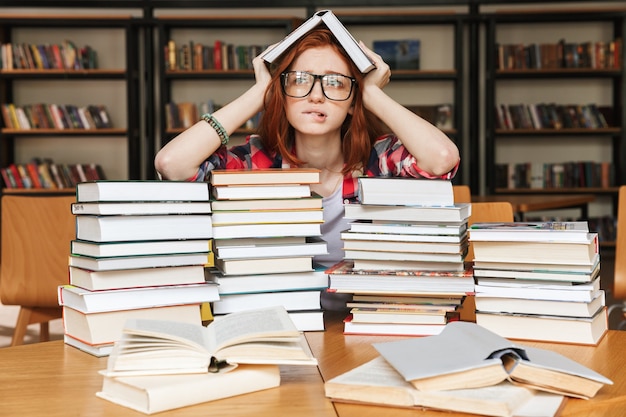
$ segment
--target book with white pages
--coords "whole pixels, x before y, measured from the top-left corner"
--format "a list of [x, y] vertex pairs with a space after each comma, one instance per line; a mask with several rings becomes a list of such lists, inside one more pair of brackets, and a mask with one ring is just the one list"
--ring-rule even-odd
[[242, 199], [240, 200], [257, 199], [284, 198], [311, 197], [311, 192], [310, 185], [306, 184], [265, 184], [261, 185], [244, 185], [222, 186], [212, 186], [212, 195], [216, 200], [227, 199]]
[[321, 236], [321, 223], [277, 223], [275, 224], [247, 224], [225, 225], [217, 225], [212, 228], [213, 238], [218, 239], [244, 238], [261, 237], [307, 236]]
[[322, 197], [314, 193], [309, 197], [287, 198], [278, 199], [274, 198], [249, 199], [235, 200], [212, 200], [211, 204], [213, 212], [236, 210], [284, 210], [289, 209], [293, 210], [300, 209], [308, 209], [313, 210], [318, 209], [322, 209]]
[[89, 202], [98, 201], [103, 202], [107, 201], [114, 202], [125, 201], [129, 202], [150, 201], [209, 201], [209, 184], [205, 182], [173, 181], [145, 180], [125, 180], [121, 181], [109, 180], [99, 180], [97, 181], [79, 183], [76, 187], [76, 196], [77, 202]]
[[168, 214], [206, 214], [211, 213], [211, 203], [207, 201], [205, 202], [182, 202], [178, 201], [158, 202], [148, 202], [133, 201], [129, 202], [93, 202], [71, 203], [71, 212], [75, 215], [145, 215]]
[[73, 254], [69, 256], [69, 266], [73, 266], [94, 271], [102, 271], [141, 268], [193, 265], [211, 265], [213, 262], [213, 256], [208, 252], [202, 252], [198, 253], [167, 254], [157, 255], [150, 255], [103, 257], [93, 257]]
[[278, 305], [283, 307], [288, 311], [317, 310], [321, 309], [320, 299], [322, 294], [319, 289], [315, 290], [307, 290], [276, 292], [222, 295], [219, 300], [213, 301], [213, 315], [220, 315], [227, 314], [252, 309], [263, 308], [267, 308]]
[[421, 253], [417, 252], [413, 253], [405, 252], [387, 252], [372, 250], [345, 250], [345, 259], [357, 260], [410, 261], [450, 263], [464, 262], [465, 253]]
[[467, 226], [467, 221], [451, 222], [412, 222], [410, 221], [402, 222], [379, 220], [367, 221], [369, 220], [356, 220], [349, 223], [349, 232], [369, 233], [392, 234], [421, 235], [425, 235], [460, 236], [466, 233]]
[[565, 273], [576, 273], [591, 274], [597, 268], [600, 263], [600, 258], [598, 255], [592, 264], [584, 264], [558, 263], [528, 262], [529, 263], [520, 262], [485, 261], [474, 259], [473, 263], [475, 269], [507, 270], [526, 271], [539, 271]]
[[555, 242], [579, 242], [584, 243], [588, 241], [588, 232], [589, 234], [588, 222], [584, 221], [566, 221], [562, 222], [553, 221], [549, 222], [497, 222], [475, 223], [470, 226], [469, 230], [470, 240], [477, 241], [528, 241], [532, 242], [536, 241]]
[[95, 257], [108, 257], [169, 254], [176, 253], [190, 253], [207, 252], [211, 250], [212, 243], [212, 239], [176, 239], [174, 240], [154, 240], [132, 241], [111, 241], [97, 242], [82, 240], [72, 240], [70, 243], [70, 253], [80, 255]]
[[349, 233], [342, 233], [343, 245], [344, 250], [359, 251], [357, 250], [370, 251], [391, 252], [414, 253], [443, 254], [461, 254], [467, 251], [468, 246], [467, 241], [447, 243], [448, 242], [432, 242], [410, 241], [387, 240], [383, 239], [368, 240], [362, 239], [347, 239], [343, 237]]
[[311, 271], [286, 273], [264, 274], [235, 275], [231, 276], [224, 275], [216, 271], [207, 272], [207, 275], [217, 282], [220, 295], [225, 295], [255, 293], [268, 292], [321, 289], [328, 288], [328, 277], [323, 268], [316, 268]]
[[275, 256], [276, 257], [259, 258], [223, 259], [218, 257], [215, 261], [215, 265], [218, 270], [225, 275], [265, 274], [312, 271], [313, 265], [312, 256], [289, 256], [285, 257]]
[[319, 210], [259, 210], [237, 211], [217, 211], [212, 214], [212, 222], [214, 226], [233, 224], [270, 223], [321, 223], [324, 221], [323, 212], [320, 208]]
[[471, 204], [467, 203], [461, 203], [450, 206], [442, 206], [438, 207], [430, 206], [397, 206], [351, 203], [344, 205], [345, 218], [349, 219], [372, 220], [383, 220], [400, 222], [409, 221], [450, 222], [460, 222], [465, 221], [471, 216]]
[[421, 179], [409, 177], [360, 177], [358, 180], [358, 187], [357, 191], [360, 203], [367, 205], [372, 204], [376, 205], [407, 206], [454, 206], [454, 196], [452, 182], [448, 180], [436, 179]]
[[594, 299], [598, 294], [600, 290], [599, 277], [591, 283], [575, 284], [570, 285], [542, 284], [538, 282], [517, 285], [512, 283], [498, 282], [480, 282], [475, 285], [475, 293], [481, 293], [494, 297], [520, 298], [542, 300], [552, 300], [571, 301], [588, 302]]
[[217, 257], [223, 259], [265, 258], [281, 256], [313, 256], [327, 254], [327, 243], [319, 237], [312, 237], [300, 244], [282, 244], [279, 242], [272, 245], [271, 238], [265, 239], [264, 244], [254, 245], [255, 244], [235, 246], [235, 244], [216, 247], [215, 252]]
[[459, 244], [466, 239], [467, 235], [438, 235], [416, 234], [403, 234], [381, 233], [370, 233], [349, 231], [341, 232], [341, 239], [346, 240], [379, 241], [410, 242], [435, 243], [454, 243]]
[[484, 269], [474, 268], [474, 276], [478, 278], [507, 278], [518, 279], [541, 280], [555, 281], [576, 282], [589, 282], [595, 279], [600, 274], [600, 264], [598, 263], [593, 271], [589, 272], [561, 271], [541, 270], [542, 269], [530, 270], [496, 269]]

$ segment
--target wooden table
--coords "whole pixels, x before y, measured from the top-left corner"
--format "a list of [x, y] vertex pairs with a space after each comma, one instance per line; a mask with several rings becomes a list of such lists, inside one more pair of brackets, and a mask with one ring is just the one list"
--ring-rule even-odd
[[[277, 388], [183, 408], [158, 414], [158, 416], [199, 416], [203, 415], [272, 417], [281, 416], [402, 417], [407, 416], [434, 417], [469, 417], [469, 414], [445, 413], [432, 410], [417, 410], [350, 404], [333, 404], [324, 396], [323, 381], [364, 363], [378, 355], [371, 343], [400, 339], [392, 336], [375, 336], [343, 335], [342, 315], [327, 314], [327, 330], [323, 332], [308, 332], [306, 337], [319, 362], [319, 367], [281, 367], [281, 385]], [[60, 341], [55, 341], [0, 349], [0, 416], [90, 417], [95, 416], [143, 416], [143, 414], [95, 397], [95, 393], [101, 388], [102, 378], [97, 372], [106, 366], [106, 358], [97, 358], [65, 345]], [[562, 417], [622, 417], [626, 408], [626, 332], [612, 330], [597, 347], [543, 343], [527, 343], [530, 345], [552, 349], [572, 358], [612, 379], [615, 385], [603, 387], [592, 400], [568, 399]]]
[[561, 195], [525, 194], [518, 194], [510, 195], [497, 194], [485, 196], [471, 196], [472, 202], [496, 202], [503, 201], [511, 203], [514, 211], [521, 221], [524, 221], [527, 213], [534, 211], [573, 208], [579, 208], [581, 211], [581, 218], [588, 219], [588, 204], [595, 200], [595, 196], [591, 194]]

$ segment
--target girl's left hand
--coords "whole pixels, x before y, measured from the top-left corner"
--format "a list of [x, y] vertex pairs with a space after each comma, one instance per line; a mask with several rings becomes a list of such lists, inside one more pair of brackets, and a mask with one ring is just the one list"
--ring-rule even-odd
[[365, 85], [375, 85], [382, 89], [389, 83], [391, 75], [391, 71], [389, 65], [385, 63], [381, 56], [377, 54], [370, 49], [361, 41], [359, 41], [359, 44], [374, 63], [376, 68], [368, 73], [365, 78]]

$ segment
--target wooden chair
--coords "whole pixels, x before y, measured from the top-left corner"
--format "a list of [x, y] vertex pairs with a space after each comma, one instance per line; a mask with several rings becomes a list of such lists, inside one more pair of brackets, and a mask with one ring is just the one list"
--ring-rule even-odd
[[621, 310], [623, 316], [618, 328], [622, 329], [626, 328], [626, 185], [619, 188], [617, 219], [617, 233], [615, 251], [613, 288], [614, 298], [619, 302], [609, 307], [609, 315], [616, 309]]
[[[512, 205], [508, 202], [477, 202], [472, 204], [472, 213], [468, 222], [468, 227], [474, 223], [483, 222], [510, 222], [514, 221], [514, 214]], [[461, 320], [466, 321], [475, 321], [475, 303], [474, 296], [467, 296], [464, 302], [461, 311]], [[466, 262], [471, 263], [474, 258], [474, 250], [470, 241], [468, 252], [466, 258]]]
[[75, 237], [75, 228], [74, 217], [71, 213], [70, 204], [75, 200], [75, 196], [60, 196], [4, 195], [2, 199], [1, 216], [1, 236], [0, 297], [3, 305], [19, 305], [20, 309], [11, 344], [13, 346], [22, 344], [28, 324], [40, 323], [40, 341], [49, 341], [49, 321], [61, 317], [62, 310], [57, 301], [57, 286], [68, 283], [68, 260], [70, 248], [70, 240]]
[[456, 203], [471, 203], [471, 191], [469, 186], [465, 185], [453, 185], [454, 201]]

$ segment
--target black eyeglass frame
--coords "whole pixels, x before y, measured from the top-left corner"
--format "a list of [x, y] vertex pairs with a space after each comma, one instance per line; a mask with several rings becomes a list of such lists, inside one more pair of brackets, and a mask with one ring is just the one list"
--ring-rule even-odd
[[[305, 71], [288, 71], [281, 73], [281, 84], [282, 90], [285, 95], [289, 97], [296, 98], [303, 98], [309, 95], [312, 91], [318, 79], [320, 82], [320, 86], [322, 90], [324, 96], [328, 99], [334, 101], [346, 101], [351, 97], [354, 86], [357, 80], [355, 78], [342, 74], [335, 73], [329, 74], [315, 74]], [[349, 93], [345, 99], [335, 99], [330, 97], [326, 94], [322, 80], [328, 76], [340, 76], [345, 77], [351, 81]], [[310, 88], [308, 92], [304, 95], [298, 96], [291, 95], [287, 93], [285, 83], [287, 78], [289, 74], [293, 74], [295, 73], [306, 74], [312, 76], [314, 78]]]

